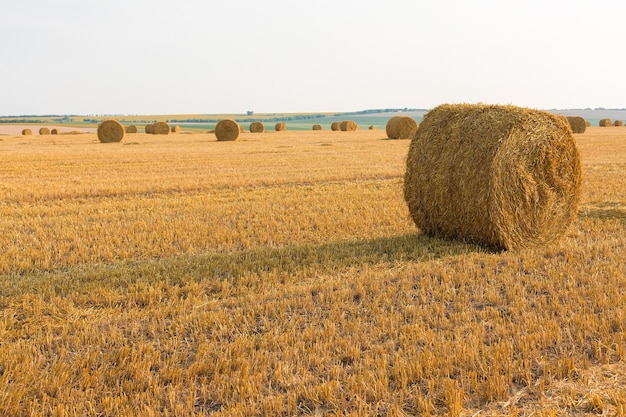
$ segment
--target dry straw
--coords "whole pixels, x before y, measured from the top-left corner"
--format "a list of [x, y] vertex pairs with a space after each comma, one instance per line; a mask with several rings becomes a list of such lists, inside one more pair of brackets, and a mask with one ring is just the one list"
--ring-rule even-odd
[[152, 126], [152, 134], [157, 135], [168, 135], [170, 132], [170, 126], [165, 122], [160, 121], [155, 123]]
[[181, 129], [179, 125], [175, 125], [171, 127], [171, 132], [174, 133], [178, 133], [182, 130]]
[[23, 136], [27, 136], [32, 135], [32, 130], [27, 128], [22, 130], [22, 134]]
[[59, 134], [59, 130], [55, 128], [53, 128], [53, 130], [52, 128], [50, 132], [51, 134], [52, 135], [57, 135]]
[[376, 126], [374, 125], [370, 125], [369, 128], [369, 130], [376, 130]]
[[340, 130], [343, 131], [354, 131], [358, 130], [358, 125], [352, 120], [345, 120], [341, 122], [340, 126]]
[[580, 134], [578, 133], [583, 133], [586, 131], [587, 123], [583, 117], [577, 116], [568, 116], [567, 119], [573, 133]]
[[134, 125], [130, 125], [125, 128], [126, 133], [132, 134], [134, 133], [138, 133], [138, 130], [136, 126]]
[[218, 141], [233, 141], [237, 139], [240, 133], [240, 129], [238, 123], [231, 119], [223, 119], [218, 122], [215, 128], [215, 134]]
[[315, 124], [312, 126], [312, 130], [322, 130], [322, 126], [319, 124]]
[[253, 133], [263, 133], [264, 131], [264, 124], [261, 122], [252, 122], [249, 127], [250, 132]]
[[608, 127], [613, 126], [612, 121], [609, 119], [608, 119], [604, 118], [606, 119], [601, 119], [599, 122], [599, 126], [604, 127]]
[[275, 131], [286, 131], [286, 124], [282, 122], [279, 122], [275, 124]]
[[393, 139], [408, 139], [412, 138], [416, 131], [418, 127], [417, 123], [412, 117], [406, 116], [394, 116], [387, 121], [386, 128], [386, 133], [388, 138]]
[[123, 138], [125, 133], [125, 129], [123, 125], [118, 121], [113, 119], [109, 119], [102, 122], [98, 125], [97, 131], [97, 135], [101, 143], [107, 143], [120, 142]]
[[615, 126], [623, 126], [624, 124], [622, 120], [615, 120], [614, 125]]
[[148, 124], [146, 125], [145, 126], [145, 133], [148, 134], [152, 134], [154, 129], [154, 124]]
[[39, 135], [49, 135], [50, 133], [50, 129], [46, 127], [43, 127], [39, 129]]
[[341, 121], [336, 121], [331, 124], [331, 130], [334, 131], [340, 131], [341, 129]]
[[544, 245], [560, 237], [576, 217], [581, 193], [581, 160], [571, 129], [559, 117], [546, 112], [510, 106], [471, 105], [467, 104], [451, 105], [443, 104], [427, 113], [410, 144], [404, 186], [404, 196], [410, 213], [418, 228], [430, 235], [461, 239], [500, 249], [517, 249]]

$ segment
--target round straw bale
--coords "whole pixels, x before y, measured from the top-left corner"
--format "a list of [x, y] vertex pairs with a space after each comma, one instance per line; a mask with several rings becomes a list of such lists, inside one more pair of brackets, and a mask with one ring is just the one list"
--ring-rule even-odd
[[152, 134], [157, 135], [168, 135], [170, 132], [170, 126], [165, 122], [160, 121], [155, 123], [154, 122], [152, 129]]
[[312, 130], [322, 130], [322, 126], [319, 124], [315, 124], [312, 126]]
[[345, 120], [341, 122], [340, 126], [340, 130], [343, 131], [354, 131], [358, 130], [358, 127], [356, 123], [352, 120]]
[[145, 133], [148, 134], [152, 134], [154, 130], [154, 124], [146, 124], [145, 127]]
[[587, 127], [590, 127], [591, 126], [591, 122], [589, 121], [585, 121]]
[[126, 133], [132, 134], [133, 133], [137, 133], [138, 131], [137, 127], [134, 125], [130, 125], [125, 128]]
[[587, 125], [587, 124], [584, 118], [579, 116], [568, 116], [567, 119], [571, 128], [573, 133], [584, 133], [586, 129]]
[[623, 126], [624, 124], [622, 120], [615, 120], [614, 125], [615, 126]]
[[240, 133], [240, 129], [238, 123], [231, 119], [223, 119], [218, 122], [215, 128], [215, 134], [218, 141], [233, 141], [237, 139]]
[[263, 133], [264, 131], [264, 124], [261, 122], [257, 122], [252, 122], [249, 127], [250, 132], [255, 133]]
[[599, 122], [599, 126], [604, 127], [608, 127], [613, 126], [612, 121], [609, 119], [608, 119], [604, 118], [606, 119], [601, 119]]
[[53, 128], [53, 130], [52, 128], [50, 132], [51, 134], [52, 135], [57, 135], [59, 134], [59, 130], [55, 128]]
[[46, 127], [43, 127], [39, 129], [39, 134], [42, 135], [49, 135], [50, 133], [50, 129]]
[[23, 136], [27, 136], [32, 135], [32, 130], [27, 128], [26, 128], [22, 130], [22, 134]]
[[275, 124], [275, 131], [286, 131], [286, 124], [282, 122], [279, 122]]
[[179, 125], [175, 125], [171, 127], [171, 132], [174, 133], [178, 133], [182, 130], [181, 129]]
[[388, 138], [393, 139], [408, 139], [412, 138], [416, 131], [418, 127], [417, 122], [412, 117], [406, 116], [394, 116], [389, 119], [386, 125], [386, 133]]
[[101, 143], [105, 143], [120, 142], [123, 138], [125, 133], [125, 129], [123, 125], [118, 121], [113, 119], [109, 119], [102, 122], [98, 125], [97, 131], [97, 135]]
[[426, 113], [409, 146], [404, 183], [404, 197], [415, 224], [428, 235], [460, 239], [500, 249], [517, 249], [544, 245], [560, 237], [576, 217], [581, 193], [581, 160], [571, 129], [556, 116], [546, 112], [512, 106], [478, 105], [463, 104], [451, 105], [443, 104]]
[[375, 130], [377, 129], [375, 125], [370, 125], [369, 128], [369, 130]]
[[331, 130], [334, 131], [340, 131], [341, 129], [341, 121], [335, 121], [337, 122], [332, 122], [331, 126]]

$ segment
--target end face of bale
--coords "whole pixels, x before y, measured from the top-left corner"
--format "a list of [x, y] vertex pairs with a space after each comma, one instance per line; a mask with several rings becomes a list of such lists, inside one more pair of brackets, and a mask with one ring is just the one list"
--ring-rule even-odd
[[238, 123], [231, 119], [223, 119], [218, 122], [215, 128], [214, 132], [218, 141], [232, 141], [236, 140], [239, 136], [240, 132], [240, 128]]
[[160, 121], [155, 123], [152, 126], [152, 134], [157, 135], [168, 135], [170, 132], [170, 126], [165, 122]]
[[50, 134], [53, 135], [57, 135], [59, 134], [59, 130], [55, 128], [53, 128], [52, 130], [51, 128]]
[[615, 120], [614, 125], [615, 126], [624, 126], [624, 124], [622, 120]]
[[419, 229], [430, 235], [463, 240], [499, 249], [514, 250], [545, 245], [561, 237], [576, 217], [581, 193], [581, 167], [580, 156], [570, 127], [557, 116], [542, 111], [510, 106], [471, 105], [467, 104], [451, 105], [444, 104], [435, 108], [426, 114], [410, 144], [405, 175], [404, 194], [411, 216]]
[[613, 124], [611, 120], [606, 118], [605, 119], [601, 119], [599, 122], [599, 126], [602, 127], [609, 127], [613, 126]]
[[130, 125], [125, 128], [126, 133], [133, 134], [138, 132], [138, 130], [136, 126], [134, 125]]
[[49, 135], [50, 133], [50, 129], [46, 127], [43, 127], [39, 129], [39, 135]]
[[358, 125], [352, 120], [345, 120], [340, 122], [340, 130], [343, 131], [354, 131], [358, 130]]
[[154, 128], [154, 124], [146, 124], [144, 129], [146, 134], [153, 134]]
[[340, 131], [341, 129], [341, 121], [336, 121], [331, 124], [331, 130], [334, 131]]
[[322, 126], [319, 124], [315, 124], [312, 126], [312, 130], [322, 130]]
[[264, 131], [264, 124], [261, 122], [252, 122], [249, 127], [249, 131], [252, 133], [263, 133]]
[[23, 136], [27, 136], [32, 135], [32, 130], [27, 128], [22, 130], [22, 134]]
[[408, 139], [412, 138], [416, 131], [418, 127], [417, 122], [412, 117], [406, 116], [394, 116], [387, 121], [386, 128], [386, 134], [389, 139]]
[[114, 119], [110, 119], [104, 121], [98, 125], [97, 131], [97, 135], [101, 143], [109, 143], [120, 142], [123, 138], [125, 133], [125, 129], [123, 125], [118, 121]]
[[275, 124], [275, 131], [286, 131], [286, 124], [282, 122], [279, 122]]
[[179, 125], [175, 125], [171, 127], [171, 132], [174, 133], [178, 133], [182, 130], [181, 129]]
[[577, 116], [568, 116], [567, 119], [573, 133], [578, 134], [583, 133], [586, 131], [587, 123], [583, 117]]

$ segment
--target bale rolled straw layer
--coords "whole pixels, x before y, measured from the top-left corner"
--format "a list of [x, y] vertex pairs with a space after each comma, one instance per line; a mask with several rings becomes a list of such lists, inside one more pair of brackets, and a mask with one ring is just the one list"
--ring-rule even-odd
[[601, 119], [599, 122], [599, 126], [602, 127], [608, 127], [613, 126], [613, 124], [611, 120], [606, 118], [605, 119]]
[[218, 141], [232, 141], [236, 140], [239, 136], [240, 130], [239, 126], [237, 122], [231, 119], [223, 119], [218, 122], [215, 128], [215, 134]]
[[460, 239], [500, 249], [519, 249], [544, 245], [559, 238], [576, 217], [581, 193], [581, 160], [571, 129], [556, 116], [542, 111], [509, 106], [471, 105], [467, 104], [451, 105], [444, 104], [435, 108], [426, 114], [409, 147], [404, 184], [404, 197], [415, 224], [428, 235]]
[[97, 136], [101, 143], [109, 143], [120, 142], [123, 138], [125, 133], [125, 129], [123, 125], [118, 121], [113, 119], [109, 119], [102, 122], [98, 125], [97, 132]]
[[138, 133], [138, 130], [136, 126], [134, 125], [130, 125], [125, 128], [126, 133], [132, 134], [137, 133]]
[[252, 122], [249, 127], [250, 132], [253, 133], [263, 133], [264, 131], [264, 124], [261, 122]]
[[279, 122], [275, 124], [275, 131], [286, 131], [286, 124], [282, 122]]
[[170, 132], [170, 126], [165, 122], [160, 121], [155, 123], [152, 126], [152, 134], [155, 135], [168, 135]]
[[412, 138], [416, 131], [418, 127], [417, 122], [412, 117], [406, 116], [394, 116], [389, 119], [386, 125], [386, 133], [388, 138], [393, 139], [408, 139]]
[[572, 130], [572, 132], [577, 134], [584, 133], [586, 130], [587, 124], [584, 118], [579, 116], [568, 116], [567, 119], [570, 126]]

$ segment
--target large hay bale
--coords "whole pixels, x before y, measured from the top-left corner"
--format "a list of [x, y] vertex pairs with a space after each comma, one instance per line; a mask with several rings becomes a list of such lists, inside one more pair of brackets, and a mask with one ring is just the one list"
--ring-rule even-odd
[[107, 143], [120, 142], [123, 138], [125, 133], [125, 129], [123, 125], [118, 121], [113, 119], [109, 119], [102, 122], [98, 125], [97, 130], [97, 135], [101, 143]]
[[584, 133], [586, 130], [587, 124], [584, 118], [579, 116], [568, 116], [567, 119], [573, 133]]
[[257, 122], [252, 122], [249, 127], [250, 132], [253, 133], [263, 133], [264, 131], [264, 124], [261, 122]]
[[417, 122], [412, 117], [406, 116], [394, 116], [389, 119], [386, 125], [386, 133], [388, 138], [393, 139], [408, 139], [412, 138], [416, 131], [418, 127]]
[[138, 133], [138, 130], [136, 126], [134, 125], [130, 125], [125, 128], [125, 132], [131, 134]]
[[581, 193], [581, 160], [571, 129], [556, 116], [546, 112], [512, 106], [472, 105], [467, 104], [451, 105], [444, 104], [435, 108], [426, 114], [410, 144], [404, 183], [404, 196], [415, 224], [426, 234], [461, 239], [500, 249], [518, 249], [546, 244], [560, 237], [576, 216]]
[[613, 126], [612, 122], [610, 119], [604, 118], [606, 119], [601, 119], [599, 122], [599, 126], [604, 127], [608, 127]]
[[275, 131], [286, 131], [286, 124], [282, 122], [279, 122], [275, 124]]
[[315, 124], [312, 126], [312, 130], [322, 130], [322, 126], [319, 124]]
[[146, 124], [144, 129], [146, 134], [153, 134], [154, 128], [154, 124]]
[[218, 141], [233, 141], [237, 139], [240, 133], [240, 129], [238, 123], [231, 119], [223, 119], [218, 122], [215, 128], [215, 134]]
[[331, 123], [331, 130], [334, 131], [340, 131], [341, 129], [341, 121], [336, 121]]
[[340, 126], [340, 130], [343, 131], [354, 131], [358, 130], [358, 125], [352, 120], [345, 120], [341, 122]]
[[170, 132], [170, 127], [166, 122], [161, 121], [154, 123], [152, 126], [152, 134], [155, 135], [168, 135]]
[[624, 124], [622, 120], [615, 120], [614, 125], [615, 126], [623, 126]]
[[43, 127], [39, 129], [39, 135], [49, 135], [50, 133], [50, 129], [46, 127]]
[[22, 134], [23, 136], [27, 136], [32, 135], [32, 130], [28, 128], [26, 128], [22, 130]]

